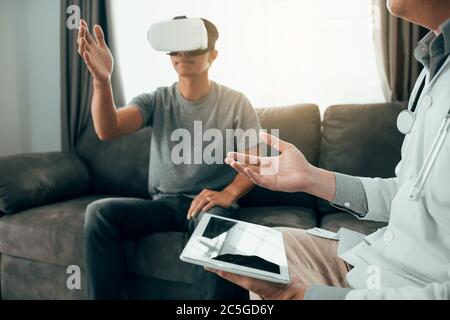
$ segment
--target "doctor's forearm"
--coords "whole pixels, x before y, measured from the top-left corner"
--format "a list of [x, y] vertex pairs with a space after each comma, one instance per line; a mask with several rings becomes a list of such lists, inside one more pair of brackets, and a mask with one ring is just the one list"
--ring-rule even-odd
[[366, 216], [368, 212], [368, 203], [367, 196], [365, 191], [364, 186], [360, 178], [353, 176], [343, 174], [339, 173], [335, 173], [336, 181], [336, 194], [334, 199], [329, 203], [337, 208], [348, 212], [360, 218], [362, 218]]
[[317, 167], [311, 167], [308, 178], [309, 182], [303, 191], [310, 194], [328, 201], [332, 201], [334, 199], [336, 192], [336, 179], [334, 173]]
[[319, 168], [313, 167], [309, 179], [311, 181], [308, 187], [305, 191], [306, 192], [326, 200], [339, 209], [346, 211], [359, 217], [364, 217], [368, 211], [368, 206], [367, 197], [361, 180], [357, 177], [336, 173]]

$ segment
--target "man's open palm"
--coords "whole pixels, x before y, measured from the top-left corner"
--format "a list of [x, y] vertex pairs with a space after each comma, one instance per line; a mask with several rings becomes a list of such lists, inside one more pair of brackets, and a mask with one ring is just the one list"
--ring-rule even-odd
[[96, 82], [100, 84], [106, 84], [110, 81], [113, 70], [114, 63], [112, 55], [105, 41], [102, 28], [98, 25], [95, 26], [93, 30], [94, 37], [91, 36], [87, 24], [84, 20], [81, 20], [81, 25], [78, 33], [78, 37], [77, 41], [78, 45], [78, 52], [85, 62], [91, 74]]

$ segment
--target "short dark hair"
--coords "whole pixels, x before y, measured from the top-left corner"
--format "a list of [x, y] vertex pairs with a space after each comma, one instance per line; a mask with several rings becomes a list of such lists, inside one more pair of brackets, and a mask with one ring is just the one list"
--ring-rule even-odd
[[[207, 31], [208, 39], [208, 51], [215, 49], [215, 44], [219, 37], [219, 33], [217, 27], [210, 21], [206, 19], [202, 18], [201, 19], [203, 20], [205, 27]], [[173, 20], [182, 19], [187, 19], [187, 16], [177, 16], [173, 18]]]
[[206, 19], [202, 18], [206, 28], [208, 36], [208, 49], [211, 50], [215, 49], [215, 44], [219, 37], [219, 33], [217, 28], [216, 27], [213, 23]]

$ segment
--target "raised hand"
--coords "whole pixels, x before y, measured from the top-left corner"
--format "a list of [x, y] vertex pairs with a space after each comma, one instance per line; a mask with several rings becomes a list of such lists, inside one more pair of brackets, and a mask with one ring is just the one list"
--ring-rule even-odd
[[114, 61], [111, 53], [105, 41], [103, 30], [99, 25], [95, 25], [93, 31], [94, 37], [91, 36], [87, 23], [83, 20], [81, 20], [81, 24], [78, 33], [77, 44], [78, 42], [78, 52], [85, 62], [89, 71], [93, 77], [95, 83], [102, 85], [108, 84], [111, 80], [114, 65]]

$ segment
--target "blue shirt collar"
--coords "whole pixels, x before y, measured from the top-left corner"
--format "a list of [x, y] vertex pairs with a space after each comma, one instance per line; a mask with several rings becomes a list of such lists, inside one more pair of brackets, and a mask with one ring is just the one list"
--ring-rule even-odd
[[431, 30], [418, 44], [414, 52], [415, 58], [427, 68], [430, 72], [433, 77], [450, 54], [450, 19], [447, 19], [440, 27], [441, 34], [437, 35]]

